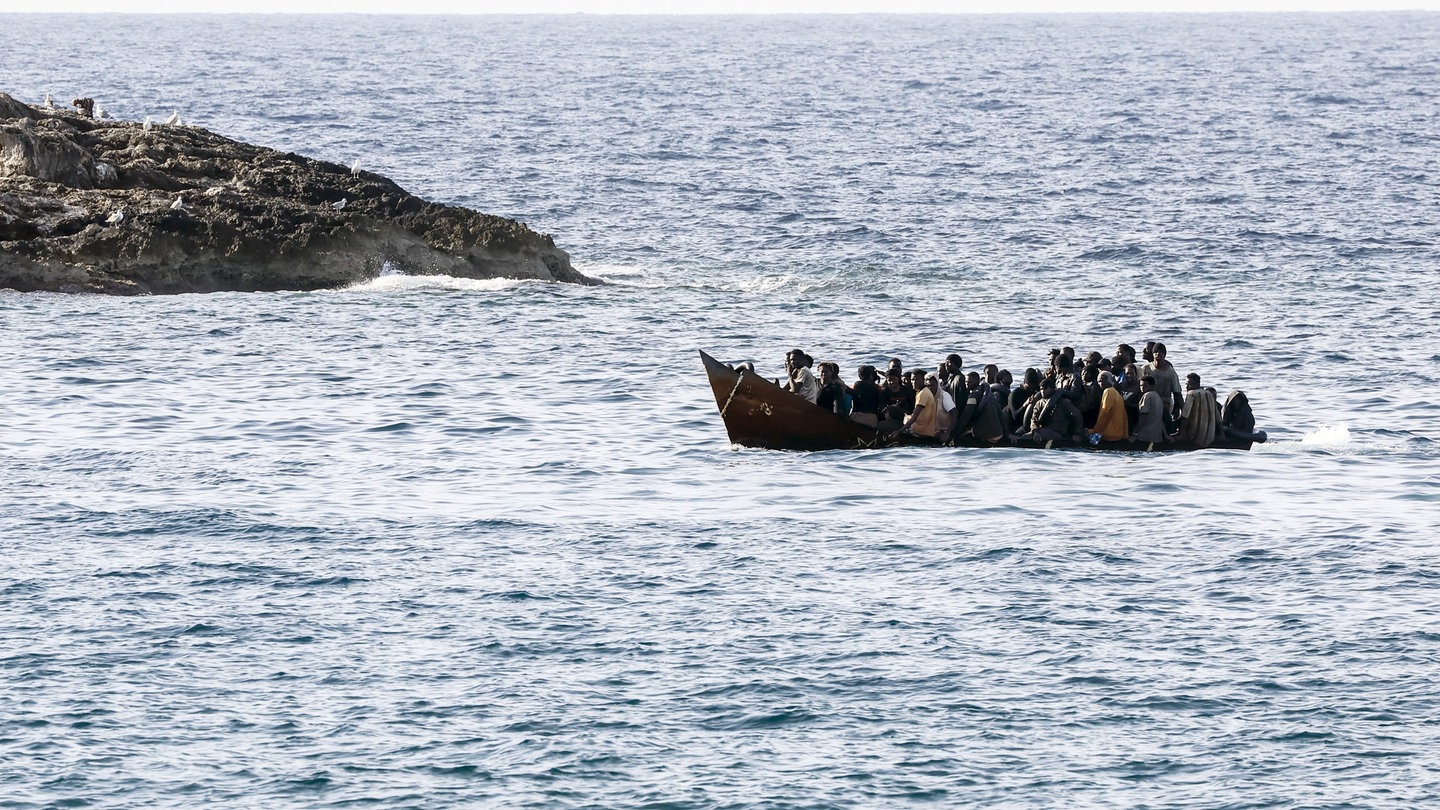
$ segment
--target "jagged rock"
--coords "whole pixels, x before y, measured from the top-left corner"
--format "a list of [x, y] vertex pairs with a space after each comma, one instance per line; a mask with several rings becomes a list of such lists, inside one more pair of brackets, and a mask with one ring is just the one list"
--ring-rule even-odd
[[154, 126], [86, 118], [73, 111], [30, 107], [0, 92], [0, 288], [124, 294], [315, 289], [341, 287], [376, 277], [387, 263], [404, 273], [483, 278], [530, 278], [586, 284], [598, 283], [574, 270], [550, 237], [513, 220], [421, 200], [380, 175], [235, 141], [194, 126]]

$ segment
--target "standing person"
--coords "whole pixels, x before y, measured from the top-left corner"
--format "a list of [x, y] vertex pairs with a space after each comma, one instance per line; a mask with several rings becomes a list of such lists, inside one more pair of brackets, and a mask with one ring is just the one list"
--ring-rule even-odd
[[788, 380], [785, 388], [812, 403], [817, 401], [819, 391], [817, 382], [813, 374], [810, 370], [813, 360], [806, 352], [798, 348], [786, 353], [785, 364]]
[[1155, 380], [1155, 390], [1165, 405], [1166, 425], [1167, 432], [1172, 432], [1177, 422], [1177, 417], [1182, 405], [1183, 393], [1178, 372], [1167, 359], [1167, 351], [1164, 343], [1154, 342], [1152, 349], [1152, 361], [1140, 369], [1141, 376], [1152, 376]]
[[[953, 416], [958, 418], [960, 411], [964, 407], [967, 388], [963, 371], [963, 360], [959, 354], [949, 354], [945, 362], [949, 378], [942, 376], [941, 387], [950, 397], [956, 408]], [[956, 420], [952, 418], [952, 427]]]
[[1141, 396], [1138, 408], [1138, 418], [1133, 439], [1146, 444], [1159, 443], [1167, 440], [1164, 419], [1165, 406], [1155, 390], [1155, 379], [1151, 376], [1144, 376], [1141, 380]]
[[1098, 365], [1087, 365], [1081, 374], [1080, 401], [1076, 404], [1082, 414], [1087, 427], [1094, 424], [1100, 409], [1103, 389], [1099, 381], [1100, 369]]
[[1132, 364], [1136, 362], [1136, 354], [1135, 349], [1128, 344], [1124, 343], [1119, 343], [1114, 356], [1112, 359], [1112, 372], [1122, 369], [1127, 365]]
[[851, 389], [852, 405], [850, 417], [853, 421], [873, 428], [878, 426], [883, 403], [881, 389], [877, 383], [878, 375], [875, 368], [870, 365], [863, 365], [858, 368], [858, 379]]
[[936, 396], [940, 406], [940, 420], [937, 438], [945, 439], [950, 433], [950, 429], [958, 414], [957, 407], [958, 403], [948, 390], [946, 385], [950, 368], [948, 359], [938, 364], [935, 376], [937, 380], [937, 387]]

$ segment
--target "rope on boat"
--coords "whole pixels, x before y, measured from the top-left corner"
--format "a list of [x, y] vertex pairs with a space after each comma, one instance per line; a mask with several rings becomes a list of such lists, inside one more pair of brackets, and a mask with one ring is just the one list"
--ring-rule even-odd
[[736, 383], [720, 412], [722, 419], [724, 418], [744, 378], [745, 371], [741, 369]]

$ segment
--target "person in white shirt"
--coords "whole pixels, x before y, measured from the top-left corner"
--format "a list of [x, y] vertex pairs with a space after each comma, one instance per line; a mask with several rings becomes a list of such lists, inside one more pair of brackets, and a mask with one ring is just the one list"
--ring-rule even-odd
[[786, 354], [785, 363], [788, 379], [786, 389], [803, 397], [808, 401], [814, 403], [818, 400], [819, 386], [810, 368], [814, 360], [805, 352], [797, 348], [792, 350]]

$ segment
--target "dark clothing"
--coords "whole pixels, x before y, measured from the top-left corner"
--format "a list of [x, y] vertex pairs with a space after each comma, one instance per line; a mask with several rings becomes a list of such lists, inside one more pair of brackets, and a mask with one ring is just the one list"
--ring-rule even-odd
[[1004, 421], [1003, 410], [1000, 397], [987, 386], [982, 385], [971, 426], [971, 432], [978, 438], [988, 441], [996, 441], [1007, 433]]
[[1103, 390], [1098, 382], [1082, 383], [1081, 399], [1077, 406], [1081, 412], [1084, 423], [1087, 428], [1094, 425], [1100, 409], [1101, 398]]
[[836, 381], [820, 387], [816, 403], [821, 408], [843, 416], [848, 415], [848, 410], [846, 406], [846, 387], [841, 383]]
[[973, 422], [983, 396], [982, 389], [966, 391], [964, 400], [956, 400], [956, 415], [951, 430], [951, 437], [957, 440], [971, 432]]
[[876, 384], [866, 381], [857, 381], [851, 390], [853, 413], [863, 413], [879, 415], [883, 400], [880, 388]]
[[[1004, 405], [1006, 409], [1010, 411], [1017, 418], [1022, 411], [1026, 402], [1034, 391], [1021, 385], [1013, 389], [1009, 392], [1007, 401]], [[1016, 427], [1024, 427], [1017, 420]]]
[[1033, 409], [1030, 415], [1029, 427], [1033, 437], [1039, 440], [1070, 439], [1083, 435], [1083, 420], [1079, 411], [1063, 394], [1057, 391], [1050, 398]]
[[966, 383], [962, 375], [958, 374], [954, 374], [942, 386], [945, 391], [950, 394], [951, 398], [955, 404], [957, 409], [962, 409], [967, 395]]
[[915, 403], [915, 391], [906, 385], [896, 389], [891, 389], [888, 385], [881, 389], [885, 410], [881, 420], [901, 420], [913, 412]]

